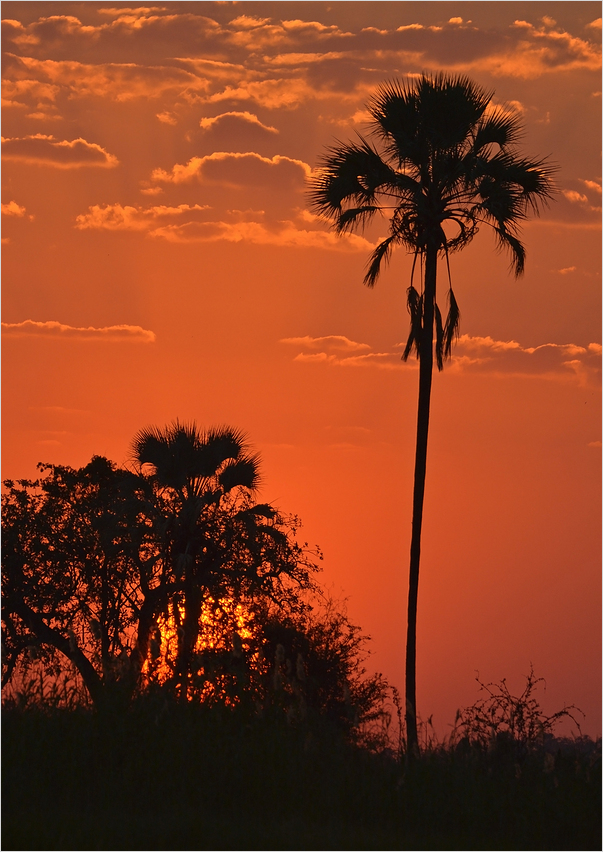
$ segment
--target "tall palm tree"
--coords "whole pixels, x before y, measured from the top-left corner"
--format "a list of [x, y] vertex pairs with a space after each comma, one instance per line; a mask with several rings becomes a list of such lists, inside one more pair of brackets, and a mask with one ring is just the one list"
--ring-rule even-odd
[[544, 160], [525, 159], [516, 148], [522, 129], [517, 116], [491, 104], [493, 95], [466, 78], [440, 74], [382, 84], [368, 106], [371, 122], [370, 140], [359, 136], [356, 142], [332, 146], [323, 158], [311, 186], [312, 207], [331, 221], [338, 234], [364, 228], [378, 213], [389, 215], [389, 235], [377, 245], [368, 262], [364, 283], [373, 288], [394, 247], [401, 245], [414, 254], [413, 271], [418, 258], [423, 275], [420, 292], [414, 287], [412, 273], [407, 295], [411, 331], [402, 357], [405, 361], [414, 350], [419, 361], [419, 390], [411, 540], [405, 678], [407, 742], [410, 753], [418, 750], [416, 707], [416, 625], [421, 536], [425, 483], [430, 401], [434, 357], [439, 370], [451, 353], [452, 343], [458, 334], [460, 314], [452, 289], [448, 287], [448, 308], [445, 321], [436, 300], [437, 260], [468, 245], [483, 223], [492, 226], [500, 248], [510, 251], [512, 270], [517, 277], [524, 271], [525, 250], [518, 236], [519, 224], [551, 196], [553, 167]]
[[237, 491], [254, 492], [259, 485], [259, 458], [249, 453], [244, 435], [236, 430], [224, 427], [202, 431], [194, 424], [182, 424], [177, 421], [163, 429], [152, 427], [141, 430], [134, 438], [132, 448], [134, 459], [141, 472], [150, 470], [150, 477], [159, 491], [163, 493], [171, 510], [166, 532], [167, 551], [166, 556], [170, 563], [174, 582], [181, 588], [180, 602], [184, 611], [182, 619], [177, 605], [173, 614], [180, 629], [177, 675], [180, 682], [182, 699], [186, 700], [189, 663], [198, 635], [204, 593], [219, 584], [219, 571], [212, 545], [212, 530], [223, 499]]

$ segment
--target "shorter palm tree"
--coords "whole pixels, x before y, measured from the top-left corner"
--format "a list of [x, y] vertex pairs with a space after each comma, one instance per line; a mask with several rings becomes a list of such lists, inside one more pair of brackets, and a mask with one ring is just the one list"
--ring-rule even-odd
[[259, 456], [250, 454], [244, 434], [227, 426], [201, 431], [195, 423], [182, 424], [177, 421], [163, 429], [152, 427], [143, 429], [135, 436], [132, 447], [135, 461], [141, 473], [148, 474], [163, 498], [167, 514], [165, 518], [165, 558], [170, 564], [173, 579], [181, 591], [172, 613], [178, 626], [179, 646], [177, 672], [181, 685], [182, 698], [186, 698], [189, 663], [198, 635], [204, 593], [220, 582], [220, 554], [216, 552], [215, 526], [219, 521], [221, 505], [228, 497], [241, 492], [252, 494], [259, 485]]

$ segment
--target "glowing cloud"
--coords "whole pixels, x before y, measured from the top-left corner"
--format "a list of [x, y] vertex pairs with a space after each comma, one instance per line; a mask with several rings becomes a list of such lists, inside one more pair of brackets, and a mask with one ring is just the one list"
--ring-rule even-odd
[[[524, 348], [516, 341], [500, 341], [489, 337], [462, 335], [456, 343], [448, 370], [454, 373], [473, 371], [504, 375], [522, 375], [564, 380], [576, 378], [581, 385], [591, 382], [600, 376], [602, 347], [594, 342], [585, 347], [572, 344], [546, 344], [531, 348]], [[354, 342], [343, 336], [331, 335], [318, 338], [308, 336], [282, 339], [281, 343], [295, 345], [303, 350], [313, 350], [299, 352], [293, 359], [298, 362], [323, 363], [332, 366], [359, 367], [371, 367], [390, 370], [416, 368], [417, 362], [414, 357], [406, 363], [401, 362], [399, 352], [370, 352], [349, 356], [345, 352], [370, 349], [370, 345]], [[401, 349], [405, 344], [397, 344], [396, 348]]]
[[14, 201], [9, 202], [1, 204], [1, 214], [3, 215], [15, 217], [24, 217], [26, 213], [26, 208], [19, 205]]
[[16, 338], [35, 337], [42, 337], [50, 339], [85, 341], [153, 343], [156, 335], [151, 331], [138, 326], [124, 324], [99, 328], [91, 327], [74, 327], [54, 321], [41, 322], [30, 320], [26, 320], [20, 323], [1, 323], [3, 336]]
[[263, 124], [256, 115], [245, 111], [231, 111], [209, 118], [201, 118], [199, 125], [204, 130], [220, 127], [225, 125], [231, 128], [237, 124], [244, 124], [251, 125], [271, 134], [278, 134], [279, 132], [277, 128]]
[[330, 335], [316, 338], [308, 336], [301, 337], [285, 338], [280, 341], [282, 343], [305, 347], [311, 349], [329, 349], [347, 351], [355, 351], [369, 349], [371, 348], [368, 344], [356, 342], [342, 335]]
[[2, 138], [2, 155], [4, 159], [21, 161], [65, 169], [85, 167], [96, 167], [111, 168], [117, 166], [118, 162], [117, 158], [95, 143], [90, 143], [82, 138], [75, 139], [71, 141], [55, 139], [52, 135], [36, 134], [19, 138]]
[[284, 182], [288, 184], [298, 183], [301, 187], [305, 178], [311, 174], [312, 168], [303, 161], [279, 155], [268, 158], [252, 152], [243, 153], [216, 152], [203, 157], [193, 157], [185, 165], [175, 164], [170, 172], [160, 169], [154, 170], [151, 177], [153, 181], [180, 184], [195, 180], [234, 186], [262, 186], [275, 182], [277, 186], [282, 186]]
[[91, 229], [118, 231], [122, 230], [133, 231], [149, 231], [157, 227], [157, 223], [162, 220], [193, 214], [208, 209], [207, 206], [182, 204], [175, 207], [159, 205], [146, 208], [116, 204], [112, 205], [94, 205], [89, 208], [88, 213], [77, 215], [75, 227], [80, 230]]

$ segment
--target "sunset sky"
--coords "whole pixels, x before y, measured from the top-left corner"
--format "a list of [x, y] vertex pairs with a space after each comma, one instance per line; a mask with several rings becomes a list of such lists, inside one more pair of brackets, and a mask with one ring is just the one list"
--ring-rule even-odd
[[132, 436], [140, 427], [194, 419], [201, 426], [226, 424], [244, 430], [264, 461], [261, 499], [302, 517], [302, 538], [324, 550], [323, 582], [336, 597], [347, 598], [350, 618], [372, 636], [369, 665], [402, 688], [418, 368], [399, 359], [409, 329], [405, 298], [413, 259], [399, 249], [373, 291], [362, 285], [365, 263], [387, 221], [362, 234], [338, 237], [309, 208], [306, 182], [327, 147], [366, 131], [366, 103], [382, 81], [436, 71], [466, 74], [495, 94], [495, 102], [520, 114], [526, 130], [520, 146], [531, 157], [549, 156], [557, 166], [558, 193], [548, 209], [525, 224], [526, 274], [516, 281], [486, 228], [450, 265], [463, 320], [452, 362], [434, 379], [419, 601], [417, 708], [445, 734], [457, 708], [478, 698], [475, 674], [520, 688], [531, 665], [548, 682], [542, 705], [551, 712], [573, 702], [587, 714], [584, 732], [601, 734], [600, 588], [601, 136], [601, 3], [584, 2], [452, 2], [170, 2], [144, 6], [91, 2], [4, 2], [2, 229], [3, 257], [3, 478], [34, 477], [37, 461], [83, 466], [96, 453], [127, 464]]

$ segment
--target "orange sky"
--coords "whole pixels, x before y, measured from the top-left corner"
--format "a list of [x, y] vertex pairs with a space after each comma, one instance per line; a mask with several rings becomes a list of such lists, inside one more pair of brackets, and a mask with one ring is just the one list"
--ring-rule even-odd
[[323, 582], [339, 596], [347, 596], [349, 615], [373, 637], [371, 665], [402, 686], [417, 387], [416, 363], [402, 364], [399, 345], [407, 335], [405, 296], [412, 261], [399, 250], [373, 292], [362, 286], [365, 261], [381, 230], [339, 239], [309, 212], [303, 184], [326, 146], [364, 130], [364, 105], [378, 84], [392, 77], [438, 70], [466, 73], [523, 116], [526, 154], [552, 157], [559, 167], [557, 200], [539, 219], [526, 224], [527, 272], [516, 282], [487, 231], [451, 262], [452, 281], [462, 314], [462, 334], [452, 362], [434, 381], [419, 607], [418, 706], [444, 734], [457, 708], [476, 699], [475, 673], [519, 687], [531, 664], [547, 681], [546, 710], [574, 702], [586, 712], [585, 732], [600, 734], [600, 536], [601, 178], [600, 3], [546, 2], [167, 3], [136, 8], [133, 4], [4, 2], [2, 228], [3, 260], [3, 477], [33, 477], [37, 461], [82, 465], [95, 453], [126, 463], [132, 436], [140, 427], [193, 418], [202, 426], [227, 424], [244, 430], [263, 457], [263, 498], [302, 517], [304, 538], [325, 551]]

